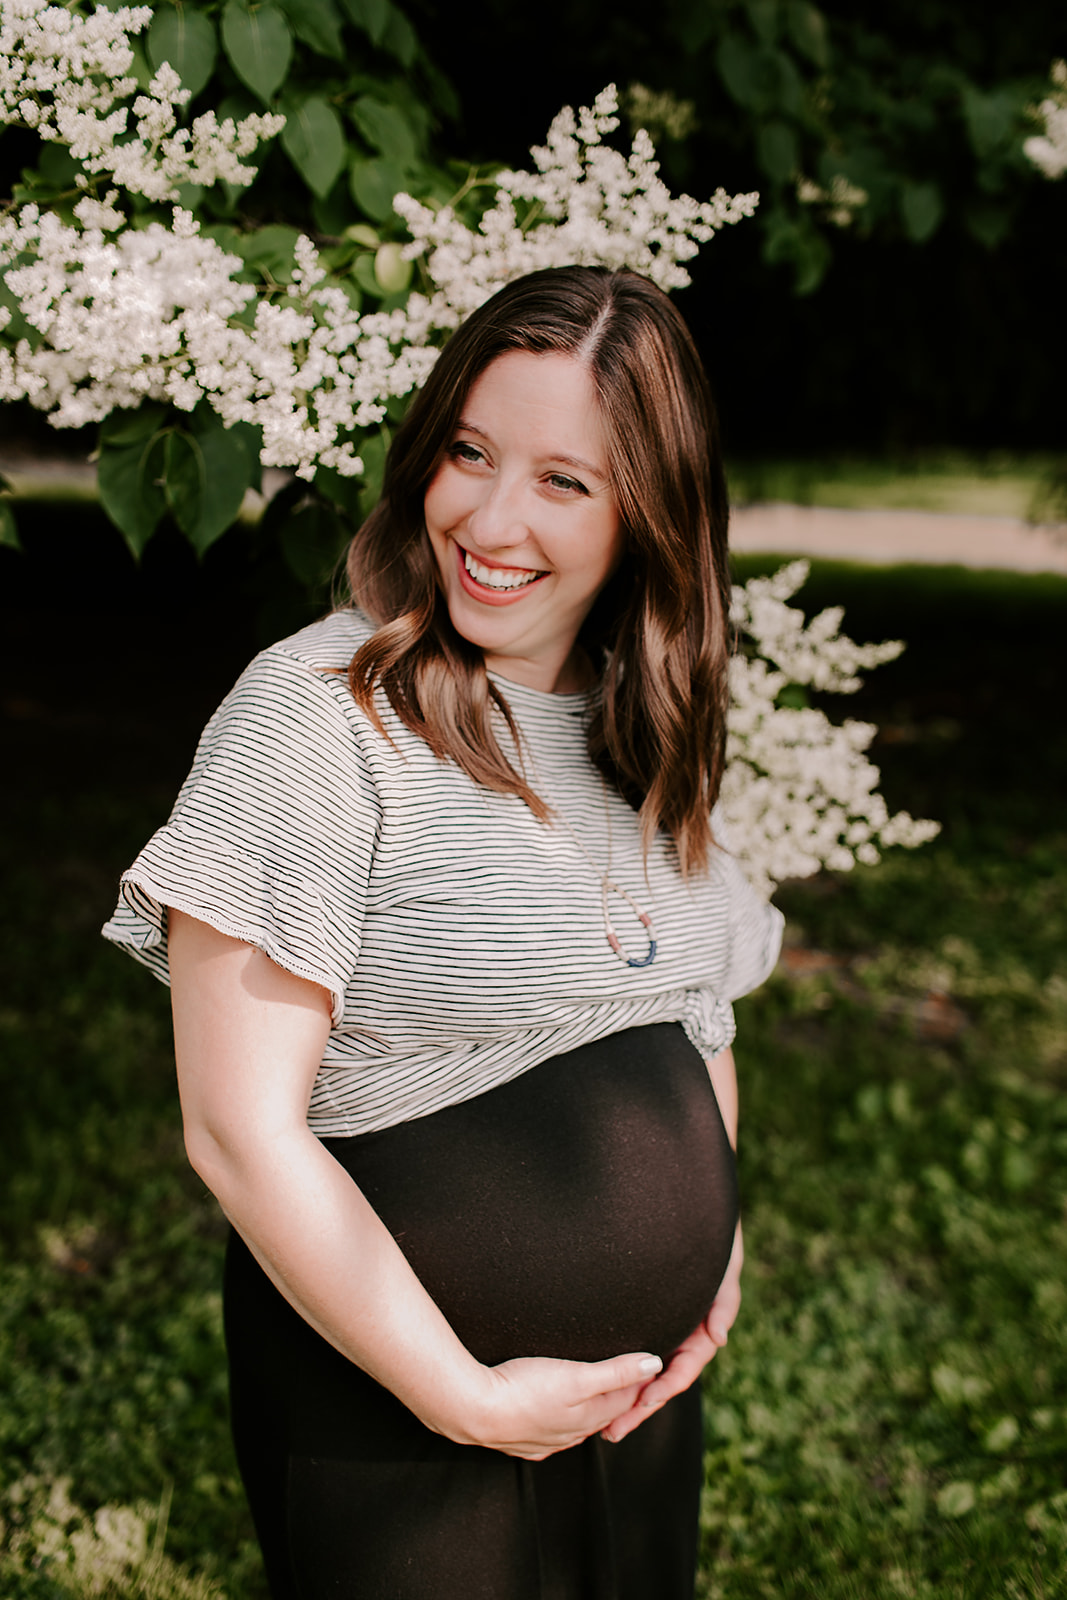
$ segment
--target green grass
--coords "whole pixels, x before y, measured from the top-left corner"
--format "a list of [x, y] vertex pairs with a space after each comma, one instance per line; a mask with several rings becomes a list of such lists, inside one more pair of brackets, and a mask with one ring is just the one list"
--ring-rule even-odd
[[1053, 506], [1049, 491], [1057, 464], [1051, 457], [1028, 457], [994, 453], [982, 458], [945, 452], [910, 457], [899, 461], [844, 457], [825, 459], [740, 460], [729, 463], [730, 494], [735, 503], [778, 502], [858, 510], [885, 509], [1040, 520], [1063, 520], [1063, 508]]
[[[701, 1593], [708, 1600], [793, 1597], [816, 1600], [1038, 1600], [1067, 1593], [1067, 1355], [1062, 1334], [1067, 1308], [1067, 978], [1064, 974], [1067, 750], [1057, 669], [1067, 598], [1064, 580], [930, 568], [889, 570], [816, 566], [805, 601], [846, 604], [846, 630], [860, 638], [907, 636], [910, 649], [842, 708], [883, 724], [878, 758], [891, 804], [944, 820], [939, 841], [870, 869], [784, 888], [794, 965], [738, 1007], [743, 1110], [741, 1158], [748, 1259], [742, 1317], [706, 1380], [708, 1440]], [[64, 1600], [103, 1592], [117, 1600], [263, 1600], [262, 1580], [227, 1435], [218, 1291], [222, 1230], [218, 1212], [183, 1161], [172, 1077], [166, 992], [96, 937], [119, 871], [165, 811], [203, 714], [233, 666], [182, 649], [181, 630], [171, 634], [168, 674], [143, 675], [107, 652], [71, 663], [49, 647], [20, 653], [4, 743], [23, 782], [3, 792], [5, 998], [0, 1014], [0, 1186], [0, 1594], [13, 1600]]]

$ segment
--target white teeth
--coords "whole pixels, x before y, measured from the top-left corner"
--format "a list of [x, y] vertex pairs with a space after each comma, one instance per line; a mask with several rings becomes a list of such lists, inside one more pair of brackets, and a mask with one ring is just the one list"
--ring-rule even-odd
[[542, 572], [525, 569], [490, 568], [480, 563], [468, 552], [463, 551], [464, 563], [467, 571], [479, 583], [486, 587], [499, 590], [511, 590], [527, 586], [541, 576]]

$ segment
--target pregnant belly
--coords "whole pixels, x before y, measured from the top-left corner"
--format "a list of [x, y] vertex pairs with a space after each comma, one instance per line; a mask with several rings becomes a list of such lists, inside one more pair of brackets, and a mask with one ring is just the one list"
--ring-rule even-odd
[[323, 1141], [352, 1175], [393, 1234], [422, 1282], [473, 1355], [487, 1364], [534, 1354], [591, 1361], [638, 1349], [667, 1356], [707, 1313], [728, 1262], [737, 1215], [735, 1166], [704, 1062], [679, 1026], [667, 1024], [631, 1029], [549, 1060], [495, 1091], [420, 1120], [354, 1139]]

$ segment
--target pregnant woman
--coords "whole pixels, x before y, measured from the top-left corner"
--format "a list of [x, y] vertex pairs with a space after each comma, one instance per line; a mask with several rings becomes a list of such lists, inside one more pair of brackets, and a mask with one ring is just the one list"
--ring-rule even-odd
[[172, 985], [178, 1075], [189, 1157], [233, 1224], [224, 1280], [236, 1450], [277, 1600], [692, 1600], [701, 1469], [699, 1372], [724, 1342], [740, 1301], [731, 1000], [761, 982], [776, 959], [781, 919], [746, 887], [713, 809], [723, 765], [728, 647], [725, 489], [706, 380], [682, 319], [658, 288], [630, 273], [575, 267], [535, 273], [504, 288], [455, 333], [395, 438], [379, 506], [351, 543], [351, 604], [259, 655], [210, 721], [172, 815], [127, 873], [109, 934]]

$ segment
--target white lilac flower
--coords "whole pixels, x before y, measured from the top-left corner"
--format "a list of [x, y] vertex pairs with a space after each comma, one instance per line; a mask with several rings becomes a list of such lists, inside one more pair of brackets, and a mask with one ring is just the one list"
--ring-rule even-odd
[[1023, 141], [1023, 152], [1050, 180], [1060, 179], [1067, 171], [1067, 62], [1058, 60], [1053, 63], [1051, 71], [1052, 87], [1050, 94], [1035, 109], [1034, 114], [1043, 125], [1044, 132]]
[[238, 184], [249, 182], [255, 171], [241, 163], [261, 139], [281, 131], [285, 118], [265, 113], [219, 124], [213, 112], [195, 119], [188, 129], [177, 128], [177, 111], [189, 98], [174, 69], [164, 63], [145, 92], [135, 96], [132, 108], [125, 104], [136, 91], [130, 38], [151, 22], [151, 7], [96, 8], [90, 16], [36, 0], [4, 0], [0, 10], [0, 124], [14, 122], [33, 128], [42, 139], [65, 142], [87, 175], [107, 175], [121, 191], [155, 200], [175, 200], [181, 183], [209, 185], [221, 179]]
[[743, 643], [730, 667], [731, 705], [728, 720], [727, 761], [721, 799], [740, 860], [755, 887], [767, 895], [785, 878], [808, 876], [824, 866], [839, 870], [880, 860], [880, 847], [920, 845], [938, 834], [938, 823], [914, 820], [905, 811], [892, 816], [877, 789], [879, 769], [864, 756], [877, 729], [854, 719], [835, 725], [819, 709], [778, 705], [779, 694], [791, 683], [851, 693], [861, 685], [856, 671], [895, 658], [904, 646], [899, 642], [860, 646], [840, 633], [841, 611], [837, 607], [806, 622], [802, 611], [785, 603], [807, 578], [807, 562], [795, 561], [768, 578], [755, 578], [734, 589], [731, 617]]

